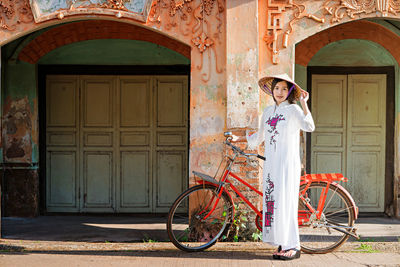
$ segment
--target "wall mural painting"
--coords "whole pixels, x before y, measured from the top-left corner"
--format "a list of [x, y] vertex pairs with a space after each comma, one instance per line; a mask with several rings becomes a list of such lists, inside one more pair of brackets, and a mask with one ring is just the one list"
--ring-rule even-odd
[[204, 70], [202, 74], [202, 80], [205, 82], [209, 81], [212, 70], [211, 57], [215, 56], [215, 68], [217, 73], [222, 73], [223, 70], [220, 64], [216, 47], [223, 44], [222, 35], [223, 17], [222, 13], [225, 11], [224, 0], [156, 0], [153, 4], [149, 17], [149, 21], [156, 24], [162, 24], [168, 32], [173, 29], [179, 30], [180, 34], [191, 39], [192, 46], [196, 47], [201, 56], [200, 64], [196, 66], [198, 70], [202, 70], [204, 63], [204, 57], [208, 57], [208, 70]]
[[[289, 37], [293, 32], [293, 25], [303, 18], [307, 18], [322, 24], [329, 22], [333, 24], [340, 22], [346, 15], [351, 19], [355, 19], [356, 15], [360, 16], [364, 14], [369, 14], [374, 13], [383, 17], [390, 15], [397, 15], [400, 11], [400, 0], [330, 0], [320, 1], [323, 15], [315, 15], [307, 12], [307, 6], [314, 5], [314, 1], [288, 0], [268, 0], [267, 28], [264, 39], [272, 55], [271, 60], [273, 64], [279, 64], [279, 50], [288, 47]], [[285, 22], [285, 18], [291, 18], [290, 22]], [[289, 11], [291, 16], [287, 16]]]
[[116, 16], [117, 18], [126, 17], [131, 18], [145, 22], [147, 18], [151, 5], [152, 0], [30, 0], [30, 2], [36, 23], [56, 18], [62, 19], [66, 16], [82, 14], [82, 13], [89, 14], [99, 14]]
[[23, 23], [31, 23], [33, 20], [33, 16], [29, 4], [29, 0], [0, 0], [0, 28], [4, 30], [11, 31], [15, 30], [17, 25]]

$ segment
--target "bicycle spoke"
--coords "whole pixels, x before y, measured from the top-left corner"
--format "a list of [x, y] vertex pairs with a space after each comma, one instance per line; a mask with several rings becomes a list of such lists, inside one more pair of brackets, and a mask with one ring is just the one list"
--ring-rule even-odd
[[324, 209], [323, 210], [324, 213], [327, 207], [328, 207], [330, 202], [335, 194], [338, 188], [334, 189], [336, 190], [331, 194], [331, 196], [329, 200], [326, 204]]
[[[167, 226], [168, 233], [172, 242], [180, 249], [188, 251], [198, 251], [203, 250], [215, 243], [229, 225], [233, 216], [233, 206], [227, 194], [223, 192], [219, 199], [215, 186], [209, 185], [200, 185], [189, 189], [178, 198], [173, 205], [169, 214]], [[181, 216], [175, 211], [180, 210], [184, 210], [183, 206], [187, 206], [185, 216]]]
[[334, 214], [336, 214], [343, 211], [348, 210], [351, 208], [349, 207], [343, 209], [333, 212], [334, 213], [329, 212], [324, 215], [328, 216], [329, 215], [330, 216]]
[[[310, 200], [308, 204], [313, 207], [318, 207], [319, 202], [322, 190], [328, 190], [327, 193], [326, 203], [323, 208], [323, 212], [320, 218], [316, 216], [318, 212], [314, 215], [306, 212], [306, 216], [308, 216], [310, 225], [309, 227], [299, 227], [300, 240], [302, 249], [306, 252], [313, 253], [318, 252], [318, 253], [330, 251], [339, 246], [348, 238], [347, 231], [348, 227], [352, 227], [354, 218], [351, 208], [351, 205], [342, 191], [336, 185], [330, 185], [327, 189], [327, 184], [320, 182], [313, 182], [307, 190], [305, 196]], [[301, 205], [306, 206], [304, 201], [300, 201]], [[300, 192], [304, 189], [304, 185], [300, 188]], [[304, 209], [309, 209], [304, 207]]]

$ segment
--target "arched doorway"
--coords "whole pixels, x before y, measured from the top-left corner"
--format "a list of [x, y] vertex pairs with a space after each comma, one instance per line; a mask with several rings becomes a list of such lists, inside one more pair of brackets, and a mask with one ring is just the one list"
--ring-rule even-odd
[[[307, 80], [307, 86], [311, 91], [311, 104], [317, 131], [311, 135], [311, 142], [308, 142], [308, 170], [312, 172], [342, 172], [351, 179], [346, 185], [354, 198], [361, 212], [382, 212], [393, 213], [393, 196], [394, 148], [393, 144], [394, 136], [395, 77], [398, 72], [398, 63], [396, 51], [393, 46], [400, 38], [378, 24], [367, 21], [357, 21], [328, 29], [305, 40], [297, 45], [296, 51], [299, 55], [296, 59], [296, 76], [303, 77]], [[375, 32], [373, 36], [368, 32]], [[314, 45], [309, 44], [314, 41]]]
[[[10, 49], [19, 62], [10, 67], [5, 65], [5, 71], [15, 78], [4, 80], [8, 86], [21, 87], [17, 78], [25, 73], [32, 89], [38, 84], [39, 136], [39, 162], [41, 171], [39, 181], [40, 195], [40, 206], [42, 212], [166, 212], [174, 199], [187, 185], [189, 76], [190, 72], [190, 48], [182, 43], [141, 27], [110, 21], [91, 20], [70, 23], [44, 30], [24, 40], [22, 48]], [[18, 46], [18, 40], [7, 46], [12, 47]]]

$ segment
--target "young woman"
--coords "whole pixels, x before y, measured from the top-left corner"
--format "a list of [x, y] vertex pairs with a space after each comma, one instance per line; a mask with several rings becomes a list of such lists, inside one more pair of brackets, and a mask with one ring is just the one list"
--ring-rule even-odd
[[[275, 104], [266, 108], [263, 112], [259, 127], [258, 132], [250, 135], [246, 133], [249, 149], [256, 149], [261, 143], [265, 141], [265, 154], [266, 160], [263, 167], [263, 241], [279, 247], [274, 253], [273, 258], [288, 260], [300, 257], [300, 246], [298, 226], [298, 201], [301, 170], [300, 153], [300, 130], [311, 132], [315, 128], [313, 119], [307, 105], [309, 94], [303, 90], [286, 75], [263, 77], [259, 82], [261, 89], [273, 97]], [[300, 100], [301, 108], [295, 103]]]

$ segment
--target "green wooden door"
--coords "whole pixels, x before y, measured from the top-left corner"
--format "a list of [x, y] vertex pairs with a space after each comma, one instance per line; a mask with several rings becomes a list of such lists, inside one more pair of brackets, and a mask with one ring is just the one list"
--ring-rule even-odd
[[386, 75], [312, 75], [312, 111], [316, 126], [316, 131], [312, 134], [311, 169], [312, 173], [339, 172], [350, 178], [348, 183], [343, 184], [351, 193], [362, 212], [383, 212], [384, 206], [385, 156], [386, 100]]
[[56, 76], [47, 76], [47, 147], [47, 211], [76, 212], [166, 212], [177, 195], [187, 186], [187, 146], [188, 116], [187, 111], [188, 85], [186, 76]]

